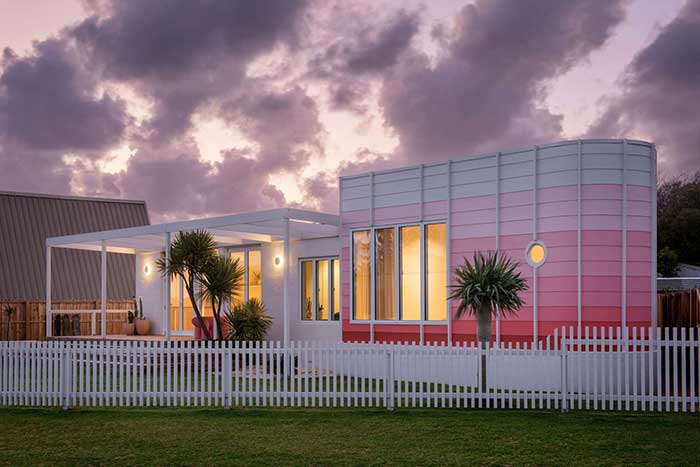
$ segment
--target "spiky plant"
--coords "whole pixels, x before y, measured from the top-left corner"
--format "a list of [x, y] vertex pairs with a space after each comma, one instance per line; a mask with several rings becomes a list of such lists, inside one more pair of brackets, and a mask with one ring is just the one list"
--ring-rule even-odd
[[508, 257], [491, 251], [486, 254], [479, 252], [474, 254], [472, 262], [464, 257], [464, 264], [456, 268], [454, 273], [456, 284], [452, 285], [453, 293], [449, 296], [449, 300], [459, 300], [459, 305], [457, 309], [457, 319], [465, 314], [475, 315], [477, 319], [478, 331], [478, 339], [482, 346], [488, 345], [491, 335], [491, 316], [499, 312], [506, 315], [516, 315], [519, 308], [523, 305], [523, 301], [519, 293], [528, 290], [527, 283], [516, 270], [519, 264]]
[[170, 253], [170, 260], [166, 263], [164, 256], [156, 261], [157, 268], [164, 276], [173, 277], [178, 276], [182, 278], [184, 286], [188, 294], [200, 328], [207, 340], [213, 339], [206, 327], [199, 308], [195, 290], [196, 283], [202, 280], [204, 273], [212, 259], [216, 257], [216, 244], [211, 234], [205, 230], [197, 230], [189, 232], [181, 232], [177, 233], [171, 244]]
[[232, 311], [226, 313], [225, 318], [227, 326], [227, 333], [226, 338], [230, 340], [245, 341], [259, 341], [263, 339], [272, 323], [271, 319], [266, 313], [265, 305], [258, 298], [251, 298], [247, 302], [236, 305]]
[[222, 256], [215, 256], [208, 264], [205, 269], [201, 279], [202, 304], [206, 301], [210, 301], [218, 337], [223, 338], [221, 326], [221, 311], [223, 303], [230, 297], [237, 297], [244, 278], [244, 269], [240, 264], [239, 259], [231, 260], [230, 258]]

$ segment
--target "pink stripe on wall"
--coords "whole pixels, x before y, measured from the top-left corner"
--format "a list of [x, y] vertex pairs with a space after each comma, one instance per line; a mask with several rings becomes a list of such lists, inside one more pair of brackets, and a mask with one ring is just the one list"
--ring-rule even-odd
[[479, 196], [464, 198], [453, 198], [451, 205], [453, 214], [457, 212], [465, 212], [476, 211], [486, 209], [496, 209], [496, 195], [486, 195], [484, 196]]
[[408, 204], [410, 205], [405, 205], [381, 208], [375, 208], [375, 223], [380, 224], [391, 220], [397, 223], [416, 221], [416, 223], [419, 219], [420, 213], [420, 208], [418, 204]]

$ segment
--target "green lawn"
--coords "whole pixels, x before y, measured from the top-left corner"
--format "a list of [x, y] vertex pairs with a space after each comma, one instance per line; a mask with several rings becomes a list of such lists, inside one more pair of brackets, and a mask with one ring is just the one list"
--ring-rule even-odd
[[439, 465], [462, 464], [497, 465], [621, 465], [625, 464], [688, 465], [700, 462], [700, 418], [690, 414], [659, 415], [611, 413], [571, 413], [519, 411], [398, 410], [392, 414], [382, 410], [312, 409], [226, 410], [162, 409], [118, 409], [61, 411], [56, 409], [0, 409], [0, 465], [369, 465]]

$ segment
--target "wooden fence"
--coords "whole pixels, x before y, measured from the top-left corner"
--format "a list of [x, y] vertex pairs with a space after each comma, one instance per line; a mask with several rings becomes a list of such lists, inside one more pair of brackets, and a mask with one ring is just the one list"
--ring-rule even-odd
[[519, 344], [479, 349], [475, 344], [441, 345], [294, 342], [283, 348], [279, 342], [123, 341], [0, 342], [0, 404], [39, 406], [127, 406], [386, 407], [419, 407], [649, 411], [696, 411], [700, 400], [698, 356], [700, 341], [694, 329], [686, 330], [590, 328], [574, 338], [573, 329], [564, 329], [537, 346]]
[[[7, 305], [15, 306], [16, 310], [9, 322], [9, 340], [44, 340], [46, 335], [45, 314], [45, 303], [33, 301], [0, 301], [0, 340], [8, 340], [8, 317], [4, 310]], [[125, 309], [124, 313], [109, 314], [107, 324], [107, 334], [121, 334], [122, 323], [126, 322], [128, 310], [133, 309], [133, 301], [128, 300], [109, 301], [107, 307], [111, 309]], [[52, 310], [81, 310], [100, 309], [100, 301], [53, 301]], [[89, 314], [80, 314], [80, 335], [90, 335], [91, 325]]]
[[700, 289], [695, 289], [660, 292], [657, 296], [657, 322], [660, 327], [693, 327], [698, 328], [700, 325]]

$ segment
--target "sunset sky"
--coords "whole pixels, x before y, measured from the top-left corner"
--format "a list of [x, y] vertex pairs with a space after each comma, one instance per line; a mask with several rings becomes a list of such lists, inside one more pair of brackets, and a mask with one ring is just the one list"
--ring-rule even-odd
[[153, 222], [291, 205], [337, 212], [337, 174], [467, 156], [580, 137], [622, 137], [648, 140], [658, 144], [660, 177], [669, 178], [700, 169], [700, 0], [613, 0], [339, 1], [256, 0], [252, 1], [0, 0], [0, 190], [146, 199]]

